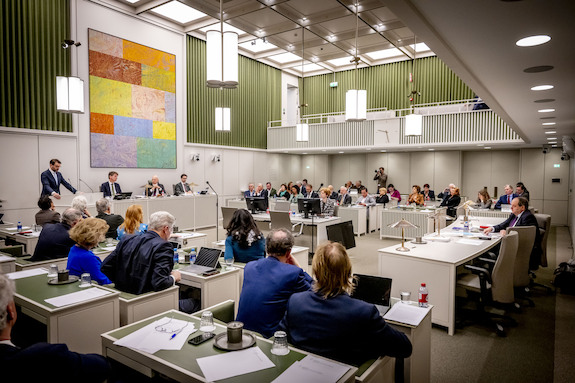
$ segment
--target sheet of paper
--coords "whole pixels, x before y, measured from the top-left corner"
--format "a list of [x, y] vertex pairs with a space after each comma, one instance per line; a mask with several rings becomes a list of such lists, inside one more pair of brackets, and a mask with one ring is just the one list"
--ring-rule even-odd
[[29, 277], [43, 274], [47, 274], [49, 272], [46, 270], [41, 268], [37, 268], [35, 269], [31, 269], [14, 272], [7, 274], [8, 278], [12, 279], [12, 280]]
[[97, 288], [90, 288], [85, 290], [63, 295], [58, 297], [51, 298], [44, 300], [48, 303], [52, 304], [53, 306], [60, 307], [73, 304], [83, 302], [92, 299], [113, 293], [109, 291]]
[[201, 358], [196, 360], [201, 369], [204, 376], [207, 381], [214, 381], [245, 374], [269, 368], [276, 367], [273, 363], [262, 351], [259, 347], [252, 347], [245, 350]]
[[332, 361], [323, 359], [309, 355], [300, 361], [294, 363], [271, 383], [290, 383], [295, 382], [318, 383], [331, 383], [336, 382], [349, 370], [349, 366]]
[[[183, 346], [190, 335], [197, 331], [195, 328], [194, 323], [168, 317], [164, 317], [114, 342], [114, 344], [134, 349], [152, 354], [160, 350], [180, 350]], [[172, 338], [172, 335], [177, 332], [176, 336]]]
[[428, 312], [429, 312], [430, 308], [424, 308], [408, 304], [404, 304], [399, 302], [392, 306], [390, 310], [384, 315], [384, 319], [397, 322], [404, 323], [410, 325], [417, 326], [423, 319]]
[[[17, 231], [17, 227], [7, 227], [9, 228], [5, 228], [5, 230], [12, 231], [16, 232]], [[28, 230], [32, 227], [27, 226], [23, 226], [21, 231]]]
[[472, 245], [477, 246], [482, 245], [483, 241], [484, 240], [463, 238], [456, 241], [456, 243]]
[[0, 261], [14, 261], [14, 258], [9, 256], [4, 255], [0, 255]]

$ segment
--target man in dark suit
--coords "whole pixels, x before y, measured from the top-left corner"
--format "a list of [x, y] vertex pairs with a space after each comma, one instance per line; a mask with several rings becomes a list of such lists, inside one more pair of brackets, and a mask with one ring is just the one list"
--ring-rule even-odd
[[95, 217], [104, 220], [110, 226], [106, 234], [106, 238], [115, 238], [118, 236], [117, 232], [117, 228], [124, 222], [124, 218], [121, 215], [111, 214], [110, 202], [107, 198], [102, 198], [96, 202], [96, 209], [99, 214]]
[[505, 185], [504, 189], [505, 193], [504, 195], [500, 196], [495, 206], [495, 209], [501, 209], [501, 205], [504, 204], [510, 205], [511, 204], [513, 199], [519, 196], [513, 193], [514, 190], [512, 186], [511, 188], [511, 185]]
[[256, 196], [256, 192], [254, 188], [254, 184], [252, 183], [251, 182], [248, 186], [248, 191], [247, 189], [244, 193], [244, 197], [251, 197]]
[[62, 215], [62, 222], [54, 224], [46, 224], [43, 228], [41, 232], [33, 255], [29, 261], [38, 261], [62, 258], [66, 258], [71, 248], [75, 243], [69, 236], [69, 230], [79, 222], [82, 218], [82, 213], [75, 208], [68, 208]]
[[310, 183], [306, 184], [306, 198], [319, 198], [319, 196], [317, 192], [313, 191], [313, 187]]
[[174, 189], [174, 193], [176, 196], [188, 194], [192, 194], [192, 192], [190, 186], [187, 182], [187, 174], [182, 174], [181, 177], [181, 182], [177, 184], [175, 184]]
[[174, 262], [174, 253], [173, 248], [168, 240], [172, 233], [175, 219], [170, 213], [162, 211], [151, 214], [147, 232], [141, 235], [130, 235], [122, 237], [115, 250], [102, 262], [101, 271], [113, 281], [117, 289], [134, 294], [141, 294], [147, 292], [164, 290], [172, 286], [182, 278], [179, 271], [173, 270]]
[[0, 364], [2, 368], [3, 381], [10, 382], [55, 382], [64, 381], [87, 382], [102, 382], [110, 376], [111, 369], [105, 357], [95, 354], [81, 354], [69, 351], [65, 344], [58, 344], [38, 343], [26, 348], [22, 349], [13, 344], [11, 340], [11, 333], [17, 319], [17, 312], [14, 301], [14, 283], [4, 275], [0, 273]]
[[266, 239], [266, 245], [267, 257], [256, 261], [249, 262], [244, 269], [244, 279], [239, 304], [237, 320], [243, 322], [246, 329], [258, 332], [266, 337], [271, 337], [274, 333], [285, 312], [286, 305], [289, 298], [293, 293], [309, 290], [313, 279], [302, 270], [296, 259], [292, 257], [291, 252], [294, 242], [292, 234], [284, 228], [271, 231]]
[[100, 187], [100, 191], [103, 192], [103, 197], [114, 197], [118, 194], [122, 193], [120, 186], [117, 182], [118, 174], [116, 171], [110, 171], [108, 175], [109, 182], [104, 182]]
[[146, 187], [146, 196], [164, 196], [167, 194], [166, 192], [163, 184], [159, 183], [159, 179], [157, 175], [153, 175], [151, 182], [151, 186], [149, 183]]
[[329, 198], [332, 199], [337, 200], [337, 199], [339, 195], [337, 191], [334, 191], [334, 189], [333, 185], [329, 185], [328, 188], [330, 191], [330, 193]]
[[48, 170], [44, 171], [41, 175], [42, 190], [41, 195], [47, 195], [52, 196], [57, 199], [61, 199], [60, 192], [60, 185], [62, 185], [74, 194], [78, 191], [75, 188], [67, 182], [59, 171], [62, 162], [57, 159], [50, 159], [50, 166]]
[[352, 199], [350, 195], [348, 193], [348, 189], [344, 186], [343, 185], [340, 189], [340, 192], [338, 197], [337, 198], [339, 205], [349, 205], [352, 203]]
[[260, 183], [259, 183], [256, 190], [255, 196], [257, 197], [261, 197], [265, 199], [266, 209], [269, 205], [269, 201], [268, 199], [269, 197], [269, 193], [267, 189], [264, 189], [262, 184]]

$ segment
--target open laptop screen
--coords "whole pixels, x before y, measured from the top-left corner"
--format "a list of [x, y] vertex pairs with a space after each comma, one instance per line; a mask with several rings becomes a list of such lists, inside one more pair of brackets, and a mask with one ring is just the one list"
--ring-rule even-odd
[[352, 297], [375, 305], [383, 316], [390, 306], [390, 302], [392, 279], [383, 277], [359, 274], [354, 274], [356, 282], [356, 287], [352, 295]]

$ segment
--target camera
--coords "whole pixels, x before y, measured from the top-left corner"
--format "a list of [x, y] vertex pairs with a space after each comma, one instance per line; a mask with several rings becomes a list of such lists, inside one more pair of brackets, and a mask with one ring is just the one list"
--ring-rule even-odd
[[545, 154], [549, 153], [549, 146], [545, 145], [543, 145], [542, 150], [543, 154]]
[[570, 159], [570, 155], [567, 153], [563, 152], [561, 156], [561, 160], [568, 160]]
[[378, 173], [378, 170], [374, 170], [375, 173]]

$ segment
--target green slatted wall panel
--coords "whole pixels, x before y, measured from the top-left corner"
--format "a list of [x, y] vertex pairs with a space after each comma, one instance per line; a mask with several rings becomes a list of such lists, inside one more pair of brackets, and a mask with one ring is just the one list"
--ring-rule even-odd
[[1, 0], [0, 8], [0, 126], [55, 131], [72, 132], [71, 115], [56, 112], [56, 94], [55, 89], [56, 75], [69, 75], [70, 67], [69, 53], [62, 49], [60, 45], [65, 38], [69, 38], [69, 0]]
[[[387, 107], [389, 109], [401, 109], [408, 108], [410, 104], [408, 97], [411, 91], [411, 85], [409, 81], [409, 74], [412, 70], [413, 61], [404, 61], [388, 64], [358, 69], [357, 82], [359, 89], [367, 89], [367, 109]], [[417, 59], [415, 71], [415, 87], [422, 95], [415, 98], [415, 103], [426, 103], [473, 98], [474, 92], [460, 79], [437, 57], [426, 57], [428, 58]], [[355, 89], [356, 75], [354, 70], [337, 72], [333, 74], [328, 74], [306, 77], [304, 87], [305, 96], [303, 101], [309, 105], [303, 112], [304, 115], [345, 111], [345, 92], [350, 89]], [[328, 84], [335, 80], [339, 83], [337, 88], [330, 88]], [[302, 85], [300, 80], [300, 90]]]
[[[269, 66], [239, 55], [239, 84], [237, 89], [231, 90], [209, 89], [206, 85], [205, 41], [188, 36], [187, 43], [187, 111], [188, 115], [187, 132], [188, 142], [232, 146], [258, 148], [267, 148], [267, 125], [269, 120], [279, 120], [281, 116], [281, 72]], [[231, 132], [215, 132], [215, 110], [217, 106], [231, 107]]]

